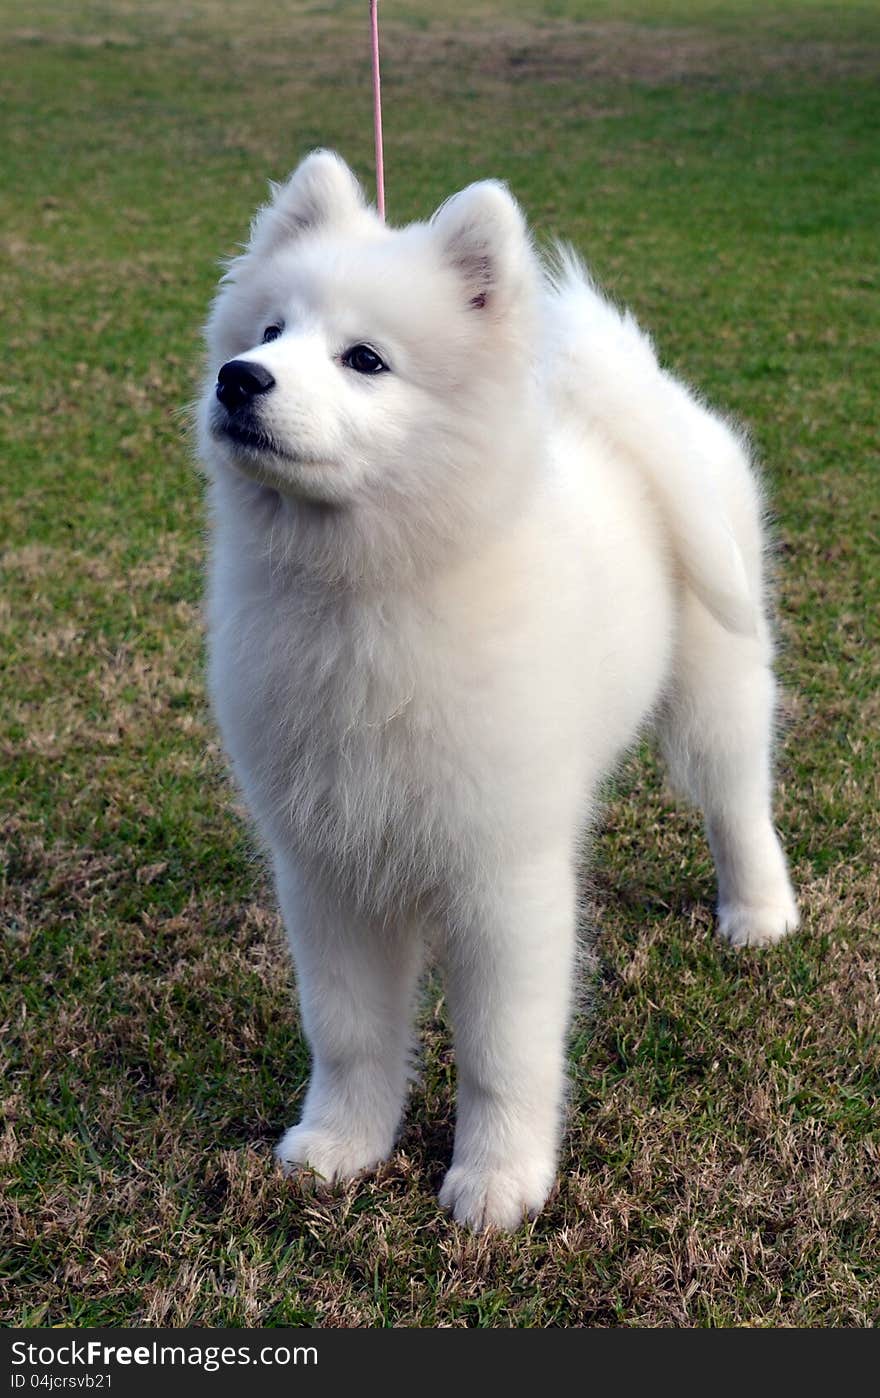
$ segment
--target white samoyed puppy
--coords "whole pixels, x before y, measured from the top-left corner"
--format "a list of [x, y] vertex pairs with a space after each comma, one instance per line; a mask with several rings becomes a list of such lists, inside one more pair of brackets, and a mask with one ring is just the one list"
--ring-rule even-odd
[[226, 271], [207, 328], [209, 370], [200, 417], [200, 451], [210, 479], [209, 689], [231, 764], [270, 856], [297, 972], [303, 1023], [314, 1061], [301, 1119], [278, 1145], [280, 1161], [338, 1181], [373, 1167], [393, 1150], [411, 1070], [413, 1004], [427, 946], [444, 964], [458, 1065], [455, 1151], [439, 1199], [464, 1224], [512, 1228], [542, 1207], [553, 1184], [563, 1117], [567, 1033], [575, 973], [579, 850], [604, 776], [650, 718], [656, 720], [674, 777], [702, 808], [717, 871], [719, 933], [734, 945], [773, 943], [797, 926], [798, 912], [771, 813], [772, 641], [765, 618], [760, 491], [742, 438], [659, 366], [648, 336], [598, 294], [574, 255], [562, 251], [549, 269], [535, 252], [520, 208], [500, 182], [473, 183], [427, 221], [396, 230], [383, 225], [338, 155], [311, 153], [256, 217], [247, 249]]

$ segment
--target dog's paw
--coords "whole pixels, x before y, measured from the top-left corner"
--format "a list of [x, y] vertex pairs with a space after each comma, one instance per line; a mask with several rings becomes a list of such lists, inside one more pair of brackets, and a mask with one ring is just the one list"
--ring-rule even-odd
[[276, 1148], [276, 1156], [287, 1176], [307, 1171], [313, 1172], [320, 1182], [327, 1185], [351, 1179], [377, 1167], [390, 1153], [390, 1146], [386, 1148], [375, 1142], [353, 1139], [339, 1139], [321, 1130], [301, 1124], [289, 1129]]
[[778, 942], [790, 933], [796, 930], [799, 924], [799, 913], [793, 898], [789, 896], [782, 900], [753, 906], [736, 904], [720, 908], [718, 918], [719, 935], [735, 947], [754, 947], [767, 946]]
[[453, 1163], [444, 1180], [439, 1196], [440, 1205], [451, 1213], [456, 1221], [478, 1231], [494, 1228], [509, 1231], [517, 1229], [524, 1221], [540, 1212], [550, 1192], [555, 1174], [554, 1169], [498, 1168], [471, 1168]]

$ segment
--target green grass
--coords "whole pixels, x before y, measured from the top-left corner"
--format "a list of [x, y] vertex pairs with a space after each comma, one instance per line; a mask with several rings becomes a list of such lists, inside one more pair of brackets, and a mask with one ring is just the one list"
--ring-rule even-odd
[[391, 4], [383, 14], [389, 216], [415, 218], [479, 174], [508, 178], [541, 235], [572, 238], [613, 292], [633, 304], [671, 363], [751, 426], [779, 522], [779, 604], [786, 700], [778, 814], [806, 912], [803, 932], [770, 954], [732, 955], [712, 939], [712, 870], [696, 817], [672, 803], [650, 750], [630, 759], [613, 785], [590, 884], [599, 965], [594, 1012], [577, 1023], [572, 1043], [572, 1113], [557, 1194], [541, 1218], [515, 1238], [472, 1238], [439, 1214], [434, 1194], [451, 1150], [453, 1071], [439, 993], [432, 985], [424, 1010], [425, 1058], [399, 1151], [378, 1177], [321, 1199], [275, 1174], [270, 1146], [295, 1115], [307, 1066], [272, 898], [228, 789], [203, 695], [199, 609], [203, 544], [199, 482], [190, 460], [184, 408], [197, 389], [201, 324], [222, 255], [233, 251], [266, 187], [314, 143], [338, 147], [371, 184], [371, 119], [363, 5], [198, 1], [64, 5], [28, 0], [3, 7], [0, 305], [4, 308], [2, 583], [3, 1046], [2, 1318], [10, 1325], [873, 1325], [880, 1311], [878, 1072], [878, 465], [875, 410], [880, 382], [877, 249], [880, 14], [873, 4], [735, 1]]

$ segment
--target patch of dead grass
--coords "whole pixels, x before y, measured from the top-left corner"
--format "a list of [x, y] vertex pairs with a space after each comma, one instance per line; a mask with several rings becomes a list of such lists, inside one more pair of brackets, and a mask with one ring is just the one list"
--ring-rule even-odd
[[[452, 22], [439, 11], [426, 26], [414, 27], [389, 15], [383, 21], [383, 70], [390, 86], [404, 73], [408, 80], [432, 86], [447, 82], [444, 71], [451, 63], [463, 74], [516, 84], [520, 81], [653, 85], [731, 79], [753, 85], [772, 77], [804, 80], [870, 78], [880, 69], [880, 44], [866, 40], [786, 38], [766, 23], [725, 33], [699, 23], [657, 25], [615, 19], [575, 20], [514, 18], [509, 11], [491, 10]], [[364, 66], [364, 34], [359, 26], [299, 6], [263, 14], [259, 44], [255, 44], [252, 27], [230, 7], [200, 6], [182, 25], [178, 14], [155, 7], [146, 24], [140, 11], [128, 12], [130, 28], [93, 32], [59, 27], [54, 18], [42, 26], [11, 29], [8, 42], [24, 47], [47, 45], [89, 49], [142, 46], [162, 35], [179, 51], [204, 48], [209, 33], [213, 47], [223, 35], [236, 64], [288, 70], [294, 79], [303, 54], [308, 54], [308, 81], [355, 76]]]

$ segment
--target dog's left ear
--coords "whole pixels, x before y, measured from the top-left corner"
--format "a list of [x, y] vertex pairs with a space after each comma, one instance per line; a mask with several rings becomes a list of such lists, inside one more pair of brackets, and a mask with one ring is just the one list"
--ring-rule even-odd
[[364, 201], [360, 186], [348, 166], [336, 153], [328, 150], [315, 150], [304, 158], [285, 183], [271, 185], [272, 200], [259, 210], [252, 224], [249, 251], [261, 256], [273, 251], [279, 246], [312, 230], [344, 224], [363, 209]]
[[472, 184], [443, 204], [433, 217], [432, 225], [444, 258], [459, 274], [468, 307], [501, 315], [517, 302], [534, 284], [535, 264], [527, 226], [522, 211], [503, 183], [489, 180]]

